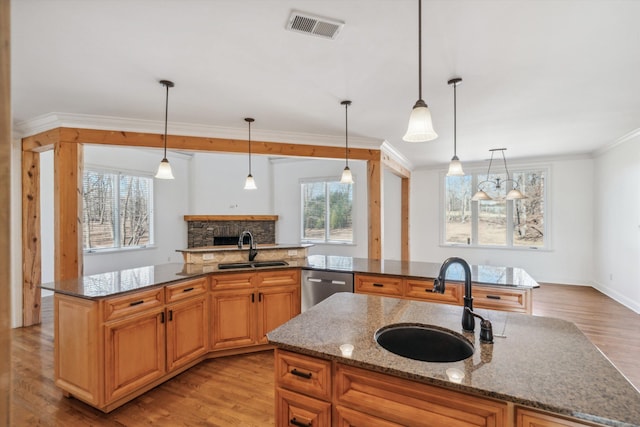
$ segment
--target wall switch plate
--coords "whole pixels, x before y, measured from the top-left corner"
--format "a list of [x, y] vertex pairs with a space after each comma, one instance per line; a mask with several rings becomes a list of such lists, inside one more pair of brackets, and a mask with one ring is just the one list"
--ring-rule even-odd
[[202, 256], [203, 261], [212, 260], [214, 259], [214, 254], [208, 253], [204, 253]]
[[296, 256], [297, 254], [297, 250], [293, 249], [294, 250], [288, 250], [288, 256]]

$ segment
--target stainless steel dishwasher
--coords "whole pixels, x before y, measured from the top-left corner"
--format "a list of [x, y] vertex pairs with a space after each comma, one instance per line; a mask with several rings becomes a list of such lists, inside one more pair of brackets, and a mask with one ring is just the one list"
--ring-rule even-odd
[[302, 312], [325, 299], [334, 293], [343, 292], [353, 292], [353, 273], [349, 272], [322, 271], [320, 270], [302, 270], [301, 279], [301, 285], [302, 295], [301, 308]]

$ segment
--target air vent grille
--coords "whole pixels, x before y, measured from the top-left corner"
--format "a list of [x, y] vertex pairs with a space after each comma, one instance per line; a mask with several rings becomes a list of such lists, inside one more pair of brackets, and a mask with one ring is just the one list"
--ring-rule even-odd
[[296, 11], [293, 11], [288, 21], [287, 29], [291, 31], [307, 34], [328, 39], [335, 39], [344, 25], [344, 23], [339, 21], [320, 17]]

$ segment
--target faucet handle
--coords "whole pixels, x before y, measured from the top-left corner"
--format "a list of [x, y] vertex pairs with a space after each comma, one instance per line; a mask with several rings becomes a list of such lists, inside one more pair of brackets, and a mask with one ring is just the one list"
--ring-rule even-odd
[[474, 312], [469, 308], [465, 306], [465, 311], [481, 320], [480, 326], [481, 326], [480, 336], [479, 337], [481, 343], [492, 344], [493, 340], [492, 325], [489, 319], [486, 319]]

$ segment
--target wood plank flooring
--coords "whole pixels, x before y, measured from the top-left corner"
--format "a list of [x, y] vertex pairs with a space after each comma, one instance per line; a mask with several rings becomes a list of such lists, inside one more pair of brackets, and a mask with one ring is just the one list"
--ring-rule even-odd
[[[194, 367], [108, 414], [104, 414], [74, 399], [66, 399], [53, 383], [53, 352], [52, 303], [50, 297], [43, 299], [42, 325], [12, 330], [12, 395], [11, 412], [12, 426], [136, 426], [144, 425], [167, 426], [274, 426], [273, 358], [272, 351], [209, 360]], [[640, 390], [640, 365], [632, 359], [640, 353], [640, 316], [590, 287], [544, 284], [534, 291], [533, 314], [562, 318], [574, 322], [630, 380]]]

